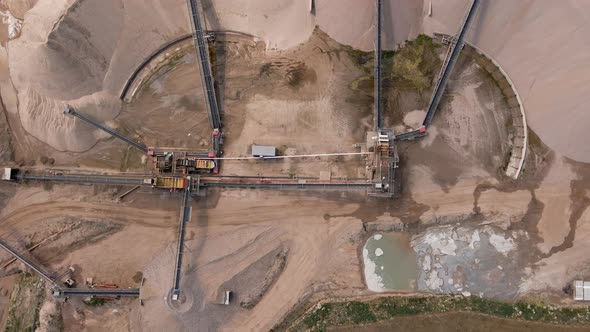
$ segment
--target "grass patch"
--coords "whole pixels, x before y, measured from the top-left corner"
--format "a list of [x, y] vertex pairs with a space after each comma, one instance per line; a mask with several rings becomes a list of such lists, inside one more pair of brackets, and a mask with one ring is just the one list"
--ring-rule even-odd
[[304, 325], [308, 327], [309, 328], [320, 327], [321, 325], [324, 321], [330, 314], [331, 306], [330, 304], [323, 304], [325, 305], [320, 305], [317, 309], [307, 316], [303, 321]]
[[368, 323], [376, 321], [376, 317], [371, 310], [369, 304], [361, 302], [355, 302], [349, 302], [347, 305], [347, 315], [352, 322], [356, 324]]
[[171, 70], [178, 66], [181, 62], [181, 60], [184, 56], [184, 53], [182, 52], [178, 52], [170, 57], [167, 62], [166, 65], [168, 68], [168, 70]]
[[417, 44], [422, 45], [433, 45], [433, 40], [431, 37], [424, 34], [419, 34], [421, 35], [418, 35], [415, 41]]
[[83, 302], [87, 305], [93, 307], [103, 306], [106, 302], [106, 300], [101, 298], [100, 298], [93, 297], [88, 300]]
[[435, 72], [441, 65], [441, 61], [436, 52], [436, 47], [431, 37], [421, 34], [413, 41], [408, 41], [405, 47], [401, 49], [393, 55], [392, 73], [391, 75], [393, 80], [399, 83], [404, 83], [410, 87], [422, 92], [430, 88], [432, 84], [432, 78]]
[[[348, 48], [347, 53], [352, 60], [355, 64], [363, 69], [367, 74], [372, 74], [374, 70], [375, 51], [364, 51], [352, 48]], [[389, 74], [391, 66], [391, 62], [397, 52], [390, 50], [382, 50], [382, 62], [383, 70], [384, 74]]]
[[347, 51], [348, 55], [350, 56], [354, 63], [362, 67], [369, 65], [374, 59], [374, 52], [370, 51], [364, 51], [356, 49], [350, 48], [348, 48]]
[[8, 332], [34, 331], [39, 327], [39, 313], [41, 305], [44, 299], [44, 281], [28, 273], [23, 273], [20, 277], [11, 295], [8, 316], [4, 331]]
[[[407, 110], [420, 109], [426, 106], [428, 102], [428, 95], [432, 86], [433, 79], [441, 64], [437, 49], [440, 45], [434, 43], [431, 37], [424, 35], [419, 35], [415, 40], [407, 42], [404, 48], [395, 51], [389, 50], [382, 51], [382, 80], [384, 116], [384, 121], [391, 125], [400, 125]], [[374, 101], [374, 77], [375, 51], [362, 51], [349, 47], [345, 49], [352, 62], [365, 73], [352, 81], [349, 85], [354, 94], [345, 101], [361, 107], [370, 115]], [[416, 95], [418, 101], [414, 103], [414, 97], [403, 99], [410, 94]], [[413, 106], [407, 104], [418, 104]]]
[[513, 303], [477, 297], [466, 297], [454, 295], [442, 295], [438, 296], [404, 297], [386, 297], [361, 302], [357, 301], [328, 303], [315, 306], [315, 310], [310, 310], [292, 324], [286, 324], [288, 331], [325, 331], [329, 326], [351, 325], [360, 325], [393, 318], [397, 316], [419, 315], [428, 313], [471, 312], [506, 318], [549, 323], [575, 325], [590, 325], [590, 307], [573, 308], [565, 307], [558, 307], [541, 303], [534, 303], [522, 301]]
[[395, 51], [387, 50], [386, 51], [382, 51], [382, 58], [385, 60], [393, 58], [395, 54]]

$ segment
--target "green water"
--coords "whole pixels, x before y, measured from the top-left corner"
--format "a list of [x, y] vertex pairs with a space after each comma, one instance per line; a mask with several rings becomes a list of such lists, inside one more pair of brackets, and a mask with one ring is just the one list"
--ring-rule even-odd
[[[364, 247], [368, 252], [368, 259], [374, 262], [375, 266], [374, 273], [379, 277], [383, 291], [404, 290], [415, 290], [416, 280], [418, 274], [417, 257], [410, 245], [410, 236], [400, 233], [384, 233], [371, 236], [367, 241]], [[379, 256], [376, 253], [377, 248], [382, 250], [383, 254]], [[368, 279], [373, 278], [366, 274], [367, 284], [371, 283]], [[366, 260], [364, 265], [368, 266]], [[372, 271], [365, 271], [366, 273]]]

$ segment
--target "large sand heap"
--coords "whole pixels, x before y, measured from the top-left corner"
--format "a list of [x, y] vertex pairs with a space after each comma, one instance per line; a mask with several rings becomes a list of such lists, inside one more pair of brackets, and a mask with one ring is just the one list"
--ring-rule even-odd
[[151, 51], [170, 39], [188, 32], [185, 2], [179, 0], [162, 2], [155, 0], [101, 0], [58, 1], [50, 0], [41, 0], [25, 16], [25, 24], [20, 38], [9, 43], [9, 65], [14, 85], [18, 92], [20, 116], [23, 126], [29, 133], [59, 150], [83, 151], [91, 147], [100, 136], [97, 132], [88, 130], [87, 126], [62, 115], [65, 102], [70, 104], [81, 111], [103, 121], [110, 120], [119, 113], [120, 105], [118, 98], [119, 91], [132, 70]]
[[[373, 50], [375, 46], [376, 9], [372, 0], [363, 1], [353, 0], [316, 0], [316, 13], [318, 26], [335, 40], [340, 43], [364, 50]], [[383, 32], [382, 36], [383, 48], [394, 49], [398, 45], [409, 39], [414, 39], [421, 31], [423, 2], [419, 0], [391, 0], [382, 2], [382, 15]]]
[[[589, 141], [590, 133], [587, 129], [590, 117], [587, 107], [590, 101], [590, 45], [587, 41], [590, 30], [590, 2], [570, 0], [557, 1], [549, 0], [523, 1], [500, 0], [488, 1], [483, 0], [480, 5], [472, 27], [467, 38], [486, 52], [500, 64], [514, 82], [524, 104], [529, 124], [549, 147], [575, 160], [586, 162], [590, 162], [590, 145], [576, 143]], [[426, 33], [439, 32], [454, 33], [469, 3], [469, 0], [432, 0], [432, 17], [424, 17], [424, 29]]]
[[[590, 2], [570, 0], [557, 1], [551, 0], [521, 1], [505, 0], [482, 0], [466, 39], [480, 48], [499, 63], [513, 81], [522, 99], [530, 126], [548, 146], [573, 159], [590, 163], [590, 145], [576, 143], [590, 141], [590, 132], [586, 129], [590, 116], [586, 109], [590, 101], [590, 44], [586, 42], [590, 28]], [[384, 2], [384, 46], [391, 48], [404, 39], [421, 32], [431, 35], [435, 32], [454, 34], [471, 0], [426, 0], [422, 1], [391, 0]], [[369, 51], [374, 48], [372, 27], [374, 22], [375, 11], [372, 2], [360, 2], [352, 0], [317, 0], [318, 13], [318, 25], [338, 42]], [[431, 7], [432, 15], [428, 16]]]
[[[118, 114], [120, 107], [117, 97], [126, 79], [143, 58], [165, 42], [190, 31], [186, 2], [182, 0], [40, 0], [26, 15], [21, 38], [10, 42], [10, 71], [18, 93], [20, 116], [26, 131], [59, 150], [83, 151], [95, 144], [98, 135], [61, 114], [64, 102], [72, 103], [82, 111], [105, 121], [110, 120]], [[584, 106], [589, 103], [590, 45], [585, 42], [590, 25], [590, 3], [571, 0], [567, 1], [539, 0], [532, 2], [498, 0], [482, 2], [467, 38], [498, 62], [514, 82], [524, 103], [530, 125], [546, 144], [570, 158], [590, 162], [590, 145], [572, 144], [590, 139], [586, 126], [589, 115]], [[367, 50], [373, 49], [375, 9], [372, 1], [335, 0], [316, 0], [316, 14], [309, 13], [309, 1], [271, 0], [207, 0], [204, 4], [209, 28], [215, 30], [231, 30], [252, 34], [267, 42], [267, 47], [281, 49], [293, 47], [307, 40], [316, 24], [338, 42]], [[384, 1], [384, 42], [386, 48], [391, 48], [421, 32], [429, 34], [435, 32], [454, 33], [470, 0], [431, 0], [401, 0]]]
[[[75, 120], [64, 117], [62, 113], [64, 104], [69, 103], [82, 112], [103, 121], [108, 121], [117, 116], [120, 110], [118, 95], [125, 81], [137, 65], [150, 53], [166, 42], [190, 32], [190, 23], [185, 0], [86, 0], [70, 1], [40, 0], [25, 16], [25, 24], [20, 38], [10, 43], [10, 69], [14, 85], [18, 92], [20, 116], [23, 126], [29, 133], [58, 150], [80, 152], [92, 147], [101, 135]], [[266, 0], [253, 4], [249, 2], [221, 0], [212, 4], [206, 2], [208, 26], [213, 29], [226, 29], [250, 33], [265, 39], [271, 47], [284, 48], [291, 47], [305, 41], [310, 35], [315, 24], [305, 2]]]
[[208, 30], [227, 30], [251, 34], [266, 42], [267, 48], [276, 49], [286, 49], [304, 42], [310, 37], [315, 25], [315, 17], [309, 12], [309, 1], [277, 0], [203, 0]]

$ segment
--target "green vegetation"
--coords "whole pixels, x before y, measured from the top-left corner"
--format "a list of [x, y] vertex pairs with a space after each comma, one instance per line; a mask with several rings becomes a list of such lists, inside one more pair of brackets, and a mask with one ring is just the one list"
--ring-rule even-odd
[[169, 58], [167, 63], [166, 64], [169, 70], [173, 69], [180, 64], [181, 64], [181, 61], [184, 56], [186, 52], [187, 51], [182, 51], [184, 52], [179, 52], [174, 54]]
[[44, 299], [44, 281], [28, 273], [23, 273], [20, 277], [11, 295], [8, 316], [5, 328], [5, 332], [12, 331], [35, 331], [39, 325], [39, 313], [41, 305]]
[[329, 304], [322, 304], [310, 314], [304, 318], [303, 322], [306, 326], [311, 328], [321, 326], [325, 320], [329, 317], [332, 305], [328, 303]]
[[85, 304], [92, 307], [95, 307], [104, 305], [106, 302], [106, 300], [101, 298], [100, 298], [93, 297], [88, 300], [84, 301]]
[[392, 73], [391, 75], [393, 80], [399, 83], [405, 83], [411, 88], [416, 89], [421, 92], [426, 90], [431, 87], [433, 77], [436, 69], [440, 67], [441, 62], [436, 52], [436, 47], [431, 38], [425, 35], [421, 34], [413, 41], [408, 41], [405, 47], [400, 49], [393, 57]]
[[315, 331], [324, 331], [330, 326], [371, 323], [377, 321], [390, 319], [397, 316], [433, 313], [443, 313], [463, 311], [479, 313], [498, 317], [562, 324], [590, 325], [590, 307], [576, 308], [559, 307], [542, 303], [518, 302], [514, 303], [499, 301], [477, 297], [465, 297], [457, 295], [444, 295], [440, 296], [406, 297], [397, 297], [379, 298], [364, 302], [355, 301], [345, 302], [338, 302], [316, 305], [314, 309], [304, 314], [302, 319], [298, 320], [288, 329], [298, 331], [308, 330]]
[[387, 60], [393, 58], [395, 54], [395, 52], [390, 50], [384, 50], [386, 51], [382, 51], [382, 56], [383, 60]]
[[[364, 51], [352, 48], [348, 48], [347, 51], [348, 54], [355, 64], [362, 67], [367, 74], [372, 74], [374, 69], [374, 61], [375, 55], [374, 51]], [[388, 73], [391, 70], [387, 69], [392, 67], [390, 64], [396, 53], [395, 51], [389, 50], [383, 50], [382, 53], [383, 65], [383, 69], [384, 73]]]
[[415, 41], [417, 45], [427, 45], [425, 44], [432, 45], [433, 43], [433, 41], [431, 37], [424, 34], [419, 34], [421, 35], [418, 35]]
[[[385, 49], [382, 53], [382, 77], [384, 113], [388, 122], [394, 125], [402, 124], [405, 109], [419, 109], [425, 107], [428, 101], [428, 92], [432, 85], [433, 78], [441, 65], [441, 61], [437, 51], [438, 45], [429, 37], [425, 35], [419, 35], [415, 40], [406, 42], [405, 46], [395, 51]], [[363, 51], [347, 47], [346, 52], [354, 64], [355, 64], [366, 73], [350, 83], [350, 87], [354, 94], [345, 101], [361, 106], [369, 112], [373, 103], [374, 85], [374, 51]], [[416, 106], [408, 107], [403, 103], [413, 99], [417, 99]], [[402, 100], [401, 96], [413, 96], [405, 101]]]
[[352, 60], [358, 65], [362, 67], [365, 67], [365, 69], [370, 71], [370, 67], [372, 66], [372, 62], [374, 59], [374, 52], [370, 51], [364, 51], [356, 49], [350, 48], [347, 51]]
[[346, 304], [346, 311], [347, 315], [352, 322], [356, 324], [368, 323], [376, 321], [376, 317], [371, 310], [369, 304], [361, 302], [353, 301], [355, 302], [350, 302]]

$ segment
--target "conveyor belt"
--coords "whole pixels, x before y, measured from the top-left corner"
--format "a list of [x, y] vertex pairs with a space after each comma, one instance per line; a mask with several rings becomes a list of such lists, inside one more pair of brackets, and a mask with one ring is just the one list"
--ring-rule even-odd
[[109, 128], [104, 126], [96, 121], [87, 116], [81, 114], [77, 112], [69, 106], [67, 106], [64, 111], [64, 114], [74, 116], [86, 123], [94, 127], [106, 132], [112, 136], [130, 145], [145, 154], [148, 150], [147, 147], [132, 140], [120, 134]]
[[424, 132], [419, 130], [416, 130], [395, 136], [395, 141], [402, 141], [411, 140], [425, 136], [426, 136], [426, 132]]
[[422, 125], [425, 128], [429, 128], [428, 127], [432, 121], [441, 99], [453, 68], [464, 45], [464, 37], [470, 22], [473, 17], [477, 7], [479, 0], [473, 0], [473, 1], [459, 29], [455, 43], [452, 42], [447, 56], [444, 61], [429, 104], [425, 118]]
[[61, 288], [55, 291], [57, 296], [100, 296], [135, 297], [139, 297], [140, 293], [140, 288], [127, 288], [129, 289], [121, 288]]
[[187, 186], [184, 191], [181, 208], [181, 212], [179, 230], [178, 240], [177, 245], [177, 254], [175, 268], [174, 272], [173, 287], [173, 294], [178, 296], [180, 293], [180, 280], [182, 264], [186, 226], [187, 222], [190, 220], [191, 212], [191, 207], [189, 203], [190, 193], [190, 186]]
[[209, 56], [209, 51], [201, 18], [199, 8], [199, 4], [197, 4], [197, 0], [187, 0], [190, 8], [193, 27], [193, 38], [195, 43], [195, 47], [201, 64], [201, 74], [204, 92], [207, 99], [207, 102], [210, 122], [213, 129], [220, 129], [222, 125], [214, 85], [214, 83]]
[[0, 241], [0, 247], [1, 247], [12, 255], [17, 259], [33, 270], [43, 278], [55, 286], [57, 285], [55, 279], [47, 272], [40, 267], [39, 267], [27, 258], [18, 253], [18, 252], [6, 243], [4, 241]]
[[340, 190], [357, 189], [362, 189], [371, 187], [372, 183], [259, 183], [253, 182], [249, 183], [243, 182], [201, 182], [202, 187], [221, 188], [258, 188], [281, 189], [316, 189], [320, 190], [325, 189], [336, 189]]
[[375, 103], [374, 126], [374, 130], [377, 131], [381, 128], [382, 124], [382, 55], [382, 40], [381, 36], [382, 18], [381, 16], [382, 0], [376, 0], [376, 9], [377, 23], [376, 32], [375, 69], [375, 87], [374, 85], [375, 93]]
[[144, 183], [144, 177], [122, 177], [114, 176], [82, 175], [49, 175], [27, 174], [23, 174], [19, 177], [24, 180], [49, 181], [57, 182], [74, 183], [101, 184], [124, 185], [149, 185]]

